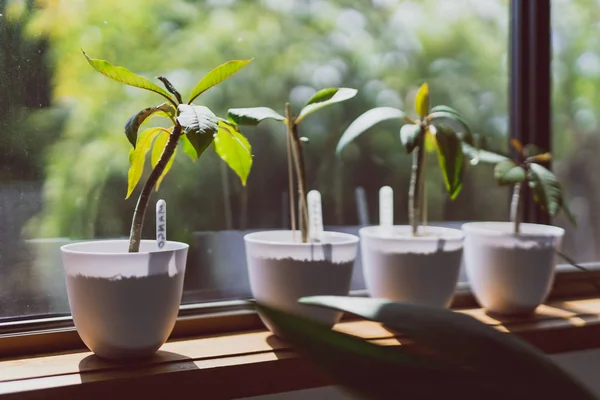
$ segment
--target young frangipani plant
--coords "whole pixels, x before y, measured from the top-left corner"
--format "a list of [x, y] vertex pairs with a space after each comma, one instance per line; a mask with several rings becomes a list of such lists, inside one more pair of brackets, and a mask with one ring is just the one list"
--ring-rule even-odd
[[307, 189], [305, 165], [302, 144], [309, 139], [300, 136], [298, 126], [305, 117], [317, 110], [329, 105], [350, 99], [356, 95], [357, 90], [349, 88], [327, 88], [319, 91], [308, 101], [296, 117], [292, 112], [289, 102], [285, 102], [285, 117], [268, 107], [241, 108], [235, 108], [228, 111], [229, 120], [234, 124], [257, 126], [262, 120], [271, 119], [282, 122], [286, 125], [287, 137], [288, 167], [289, 174], [291, 222], [292, 230], [296, 229], [295, 211], [293, 189], [294, 171], [298, 187], [299, 205], [299, 222], [302, 242], [306, 243], [308, 239], [308, 222]]
[[[188, 100], [184, 102], [180, 94], [166, 77], [156, 77], [165, 85], [166, 91], [146, 78], [135, 74], [124, 67], [111, 65], [108, 61], [89, 58], [84, 52], [86, 59], [95, 70], [112, 79], [125, 84], [154, 92], [168, 100], [156, 106], [145, 108], [131, 117], [125, 125], [125, 135], [133, 147], [129, 153], [130, 168], [128, 174], [128, 188], [126, 198], [130, 196], [141, 178], [147, 153], [152, 149], [151, 157], [152, 171], [144, 184], [136, 205], [132, 221], [129, 243], [129, 252], [139, 252], [143, 223], [151, 192], [155, 186], [157, 191], [161, 182], [171, 168], [178, 144], [181, 143], [184, 152], [194, 161], [199, 158], [210, 145], [214, 143], [214, 150], [237, 174], [245, 185], [252, 163], [251, 147], [246, 138], [241, 134], [236, 125], [225, 119], [219, 118], [207, 107], [191, 103], [205, 91], [225, 80], [253, 60], [231, 60], [217, 67], [204, 76], [192, 90]], [[139, 127], [152, 117], [161, 117], [169, 119], [172, 124], [169, 128], [156, 127], [148, 128], [138, 134]]]
[[419, 225], [425, 225], [427, 220], [426, 167], [427, 152], [437, 152], [438, 160], [446, 187], [451, 199], [456, 198], [462, 187], [463, 168], [464, 160], [461, 141], [473, 144], [472, 133], [462, 116], [455, 110], [447, 106], [440, 105], [430, 108], [429, 91], [428, 84], [424, 83], [418, 90], [415, 100], [415, 108], [417, 116], [414, 120], [398, 109], [390, 107], [380, 107], [369, 110], [358, 117], [346, 130], [341, 136], [336, 151], [339, 156], [342, 151], [349, 143], [371, 127], [383, 121], [397, 119], [404, 123], [399, 132], [401, 141], [408, 153], [413, 155], [413, 159], [409, 192], [409, 217], [413, 235], [417, 235]]
[[504, 155], [476, 148], [467, 144], [463, 145], [464, 150], [472, 159], [471, 163], [476, 164], [480, 162], [494, 164], [494, 177], [499, 185], [513, 185], [513, 191], [510, 209], [510, 221], [514, 223], [514, 233], [520, 233], [521, 211], [522, 203], [521, 196], [524, 186], [528, 186], [532, 190], [534, 201], [546, 212], [553, 217], [562, 209], [571, 223], [575, 225], [575, 220], [568, 208], [563, 196], [562, 188], [555, 175], [541, 164], [551, 160], [551, 154], [543, 151], [534, 145], [522, 145], [520, 141], [512, 138], [511, 143], [516, 152], [516, 158], [512, 159]]

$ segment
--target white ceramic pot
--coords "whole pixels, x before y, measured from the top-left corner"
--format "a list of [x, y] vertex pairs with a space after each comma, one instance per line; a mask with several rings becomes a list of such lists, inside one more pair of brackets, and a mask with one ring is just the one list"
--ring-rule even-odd
[[128, 253], [128, 240], [82, 242], [61, 247], [69, 304], [76, 328], [83, 342], [98, 356], [109, 359], [126, 359], [152, 356], [168, 338], [175, 324], [181, 300], [188, 247], [185, 243], [167, 241], [163, 249], [158, 249], [155, 241], [143, 240], [138, 253]]
[[[284, 231], [262, 231], [248, 234], [244, 236], [251, 290], [254, 298], [259, 302], [302, 316], [313, 319], [330, 327], [339, 321], [343, 313], [300, 304], [296, 301], [301, 297], [317, 295], [345, 295], [349, 293], [353, 267], [357, 252], [358, 237], [350, 234], [325, 231], [322, 243], [300, 243], [300, 232]], [[261, 315], [261, 319], [273, 333], [278, 334], [268, 319]]]
[[487, 311], [503, 314], [520, 314], [533, 312], [546, 298], [552, 286], [556, 262], [556, 252], [560, 245], [564, 232], [562, 228], [546, 225], [520, 223], [521, 234], [513, 234], [513, 222], [474, 222], [465, 224], [461, 227], [465, 233], [465, 264], [471, 287], [478, 301]]
[[464, 233], [460, 230], [435, 226], [419, 227], [419, 236], [413, 236], [411, 226], [393, 226], [390, 231], [378, 226], [360, 228], [362, 265], [367, 289], [371, 296], [396, 301], [443, 307], [450, 304], [457, 284], [461, 262]]

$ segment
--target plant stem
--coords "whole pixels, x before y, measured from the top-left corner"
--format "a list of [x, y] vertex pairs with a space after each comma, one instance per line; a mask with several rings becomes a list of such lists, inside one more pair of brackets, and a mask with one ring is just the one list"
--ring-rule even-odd
[[420, 213], [420, 200], [421, 172], [424, 148], [423, 143], [422, 143], [413, 150], [413, 160], [409, 193], [409, 218], [412, 229], [412, 235], [416, 237], [418, 229]]
[[[295, 207], [294, 195], [293, 166], [292, 156], [291, 137], [291, 132], [287, 129], [286, 139], [287, 149], [288, 173], [288, 187], [289, 194], [290, 212], [291, 226], [292, 234], [295, 235], [296, 227], [296, 214]], [[289, 124], [285, 126], [289, 128]]]
[[288, 129], [288, 135], [290, 135], [293, 158], [295, 164], [296, 176], [298, 184], [299, 206], [299, 218], [302, 241], [303, 243], [307, 243], [308, 233], [308, 215], [306, 193], [306, 177], [304, 159], [300, 139], [298, 133], [297, 125], [294, 120], [293, 116], [291, 112], [290, 104], [286, 102], [285, 107], [285, 111]]
[[139, 252], [141, 240], [142, 229], [150, 195], [158, 180], [162, 174], [168, 162], [173, 155], [178, 143], [182, 130], [181, 125], [176, 124], [158, 161], [144, 185], [137, 202], [133, 217], [130, 234], [129, 245], [129, 252]]
[[513, 192], [511, 202], [510, 219], [514, 224], [514, 233], [519, 233], [520, 229], [520, 225], [521, 205], [520, 197], [522, 184], [520, 182], [515, 184], [513, 188]]
[[427, 192], [426, 180], [427, 172], [427, 151], [423, 143], [423, 149], [422, 160], [421, 164], [422, 168], [420, 175], [421, 191], [420, 199], [421, 197], [421, 222], [420, 220], [422, 226], [427, 226], [427, 219], [428, 215]]

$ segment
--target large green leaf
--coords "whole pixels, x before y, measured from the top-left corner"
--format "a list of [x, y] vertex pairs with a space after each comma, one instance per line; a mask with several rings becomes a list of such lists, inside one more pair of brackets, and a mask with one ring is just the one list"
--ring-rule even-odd
[[136, 74], [125, 68], [120, 66], [115, 66], [105, 60], [93, 59], [88, 56], [85, 52], [82, 52], [92, 67], [104, 75], [112, 79], [130, 86], [132, 86], [152, 91], [161, 95], [170, 101], [171, 103], [176, 104], [176, 103], [166, 91], [157, 85], [145, 78]]
[[421, 143], [423, 143], [424, 139], [422, 134], [423, 132], [421, 125], [417, 123], [418, 124], [406, 124], [402, 126], [399, 133], [402, 144], [405, 146], [406, 150], [409, 154]]
[[513, 185], [520, 182], [524, 182], [526, 179], [526, 173], [523, 167], [517, 165], [514, 161], [510, 160], [505, 160], [507, 161], [502, 161], [497, 164], [494, 169], [494, 176], [497, 181], [500, 185]]
[[[219, 128], [218, 119], [212, 111], [206, 107], [193, 105], [182, 104], [178, 106], [180, 113], [177, 120], [183, 128], [188, 140], [193, 146], [196, 152], [198, 159], [212, 142]], [[187, 152], [188, 156], [191, 153]]]
[[468, 156], [471, 160], [471, 164], [475, 165], [481, 162], [488, 164], [497, 164], [501, 162], [510, 161], [510, 158], [506, 156], [492, 152], [486, 150], [478, 149], [466, 143], [462, 143], [463, 153]]
[[562, 209], [571, 223], [576, 224], [575, 219], [565, 203], [561, 186], [556, 177], [553, 173], [541, 165], [533, 163], [530, 165], [529, 186], [533, 189], [534, 199], [549, 215], [554, 216]]
[[444, 125], [438, 125], [435, 129], [435, 140], [437, 148], [438, 160], [447, 191], [451, 199], [455, 199], [460, 192], [462, 185], [462, 181], [464, 170], [464, 158], [460, 139], [456, 133], [450, 128]]
[[475, 371], [466, 370], [444, 360], [426, 355], [420, 355], [402, 346], [394, 348], [378, 346], [353, 336], [334, 331], [308, 319], [289, 314], [263, 304], [257, 304], [258, 310], [277, 326], [278, 331], [284, 333], [284, 339], [291, 344], [296, 351], [313, 361], [316, 368], [329, 375], [335, 383], [340, 384], [355, 394], [370, 399], [426, 399], [449, 398], [452, 394], [469, 399], [490, 399], [509, 398], [510, 386], [505, 383], [485, 379]]
[[415, 109], [417, 114], [420, 118], [424, 118], [429, 112], [429, 93], [428, 84], [424, 83], [419, 89], [416, 95], [415, 100]]
[[245, 186], [253, 162], [252, 158], [251, 147], [247, 139], [237, 130], [236, 126], [220, 120], [218, 131], [214, 140], [215, 150], [220, 157], [239, 177], [243, 185]]
[[316, 93], [305, 105], [296, 119], [295, 123], [300, 123], [302, 119], [311, 113], [319, 109], [327, 106], [333, 104], [347, 100], [354, 97], [357, 93], [357, 89], [347, 88], [326, 88], [328, 89], [323, 89]]
[[391, 107], [379, 107], [367, 111], [354, 120], [342, 135], [336, 148], [336, 153], [339, 155], [345, 146], [361, 134], [376, 124], [386, 120], [395, 119], [399, 119], [401, 120], [406, 118], [406, 114], [402, 111]]
[[136, 147], [137, 137], [139, 127], [150, 117], [155, 114], [160, 114], [174, 119], [176, 111], [170, 103], [164, 103], [158, 106], [146, 108], [129, 118], [125, 125], [125, 133], [128, 139], [134, 148]]
[[438, 105], [431, 108], [431, 113], [436, 112], [446, 112], [454, 114], [462, 118], [460, 113], [456, 110], [448, 106], [444, 105]]
[[424, 346], [427, 354], [437, 355], [444, 360], [449, 360], [460, 367], [480, 374], [482, 380], [491, 379], [500, 386], [504, 385], [510, 393], [510, 398], [530, 398], [533, 394], [537, 398], [543, 398], [547, 396], [551, 398], [588, 399], [595, 398], [582, 384], [558, 366], [543, 353], [512, 335], [503, 333], [467, 315], [446, 309], [415, 304], [393, 302], [381, 299], [358, 298], [334, 296], [316, 296], [302, 299], [302, 303], [353, 313], [367, 319], [379, 322]]
[[[437, 127], [441, 124], [445, 124], [452, 128], [456, 132], [458, 133], [461, 140], [472, 146], [475, 146], [474, 136], [470, 128], [464, 119], [457, 113], [453, 111], [432, 111], [427, 117], [428, 122]], [[437, 106], [440, 107], [446, 108], [446, 106]]]
[[188, 135], [182, 135], [180, 138], [180, 143], [182, 147], [185, 154], [194, 162], [198, 159], [198, 155], [196, 150], [194, 146], [192, 144], [187, 136]]
[[[171, 133], [172, 133], [172, 128], [167, 132], [160, 132], [154, 141], [152, 148], [151, 159], [151, 164], [153, 168], [155, 168], [166, 146]], [[177, 149], [176, 147], [173, 154], [167, 163], [161, 175], [158, 179], [155, 186], [157, 192], [158, 191], [161, 183], [166, 175], [170, 170], [173, 164]]]
[[254, 60], [252, 58], [247, 60], [232, 60], [220, 65], [212, 70], [202, 78], [194, 88], [187, 103], [190, 104], [201, 94], [205, 91], [225, 80]]
[[284, 117], [272, 109], [267, 107], [257, 107], [253, 108], [236, 108], [228, 110], [228, 119], [233, 122], [239, 125], [249, 125], [254, 126], [266, 119], [273, 119], [277, 121], [285, 121], [285, 117]]
[[165, 128], [156, 127], [154, 128], [150, 128], [142, 132], [139, 136], [136, 148], [130, 150], [129, 158], [130, 166], [128, 173], [128, 188], [126, 198], [129, 198], [141, 178], [144, 168], [146, 155], [150, 149], [153, 141], [157, 135], [163, 133], [170, 134]]

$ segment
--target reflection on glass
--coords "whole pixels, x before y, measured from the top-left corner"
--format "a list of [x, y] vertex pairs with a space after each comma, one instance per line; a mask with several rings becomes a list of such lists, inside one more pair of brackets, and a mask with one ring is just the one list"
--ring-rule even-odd
[[[422, 82], [429, 82], [435, 104], [449, 104], [460, 110], [475, 132], [486, 133], [491, 148], [506, 149], [508, 0], [413, 0], [319, 0], [207, 1], [109, 0], [101, 1], [0, 0], [0, 224], [0, 289], [3, 293], [0, 317], [68, 312], [57, 246], [67, 241], [127, 236], [136, 196], [125, 202], [129, 144], [123, 134], [124, 120], [152, 102], [162, 102], [156, 95], [108, 81], [88, 66], [80, 49], [97, 58], [107, 59], [151, 78], [163, 74], [178, 87], [191, 87], [213, 66], [230, 59], [256, 58], [253, 64], [222, 85], [209, 90], [202, 100], [221, 116], [230, 108], [264, 105], [277, 109], [288, 97], [296, 111], [319, 88], [331, 86], [354, 87], [360, 91], [356, 98], [308, 117], [302, 131], [311, 141], [306, 147], [308, 188], [321, 190], [325, 224], [335, 230], [355, 232], [359, 224], [377, 223], [377, 197], [380, 186], [389, 185], [395, 189], [396, 223], [406, 223], [410, 160], [399, 143], [397, 124], [381, 124], [348, 147], [339, 160], [333, 155], [340, 133], [363, 111], [378, 106], [394, 106], [412, 114], [414, 93]], [[267, 123], [244, 131], [254, 148], [254, 167], [244, 188], [212, 153], [193, 164], [179, 153], [159, 195], [169, 203], [169, 238], [191, 243], [185, 302], [248, 297], [249, 291], [242, 235], [247, 230], [289, 227], [285, 135], [279, 123]], [[508, 193], [494, 184], [490, 167], [467, 168], [463, 191], [453, 203], [447, 197], [440, 174], [434, 167], [427, 183], [430, 221], [501, 220], [507, 218]], [[363, 288], [360, 263], [356, 264], [353, 288]], [[150, 221], [143, 236], [152, 238], [153, 228]]]

